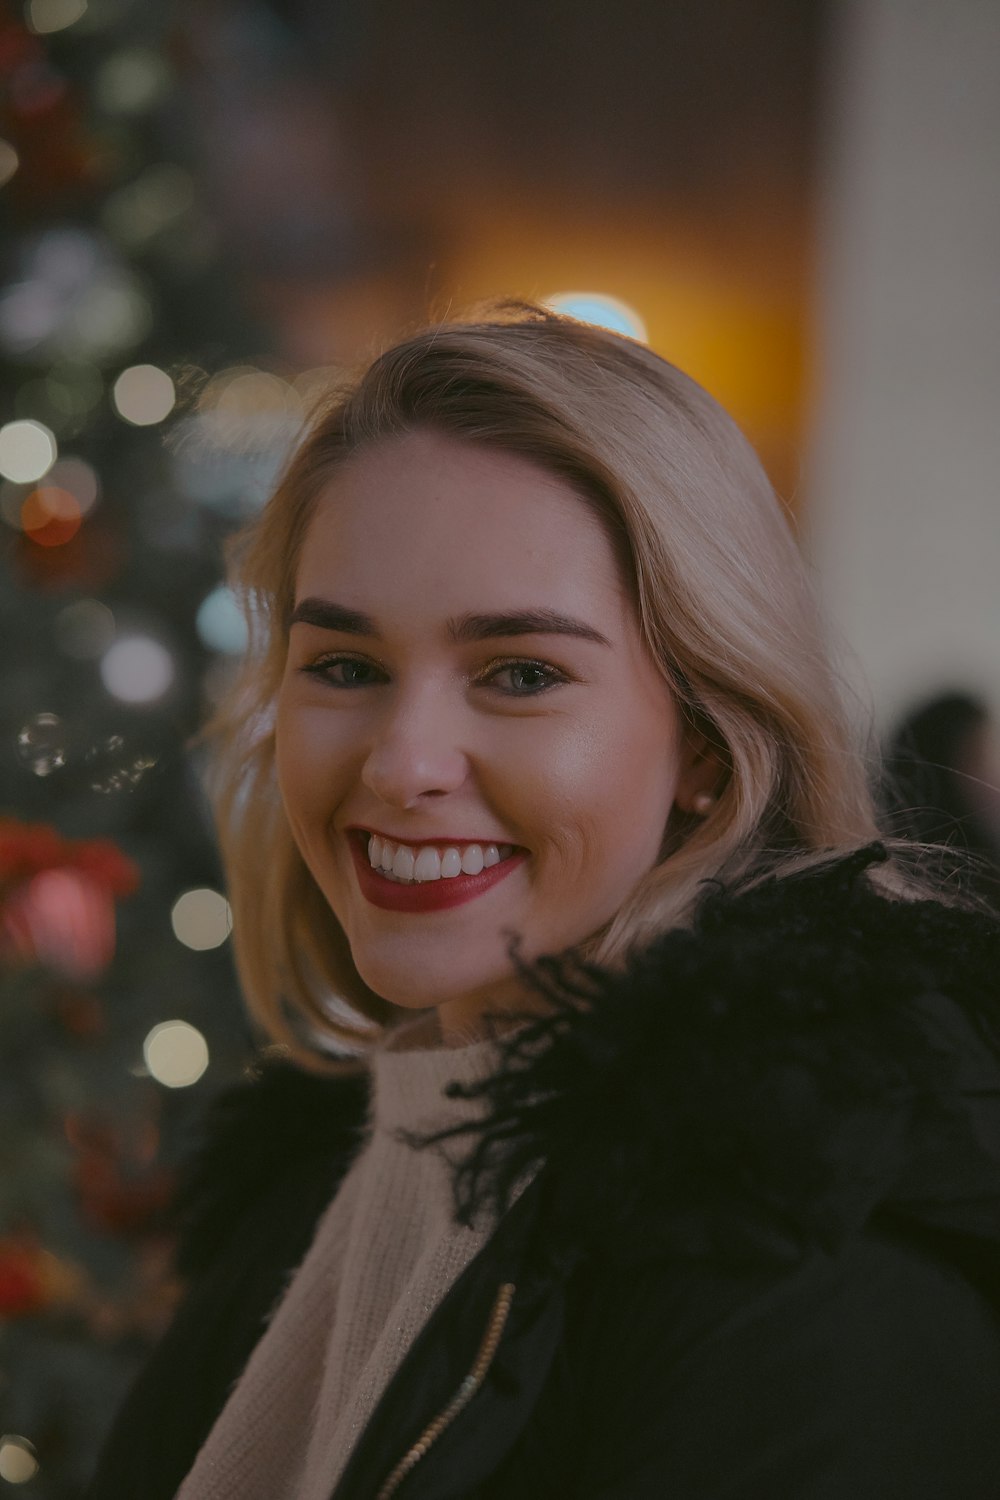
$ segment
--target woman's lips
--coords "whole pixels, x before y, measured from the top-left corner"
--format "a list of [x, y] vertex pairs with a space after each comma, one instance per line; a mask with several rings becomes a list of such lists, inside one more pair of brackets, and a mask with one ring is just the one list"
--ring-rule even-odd
[[416, 913], [442, 910], [462, 904], [482, 894], [500, 882], [527, 858], [527, 850], [517, 850], [505, 859], [475, 875], [462, 875], [412, 884], [406, 884], [388, 879], [372, 867], [367, 856], [367, 836], [348, 836], [362, 894], [375, 906], [388, 910]]

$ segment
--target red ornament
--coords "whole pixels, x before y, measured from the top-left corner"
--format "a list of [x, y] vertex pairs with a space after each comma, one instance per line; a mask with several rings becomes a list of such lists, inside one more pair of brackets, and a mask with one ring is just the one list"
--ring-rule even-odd
[[49, 825], [24, 824], [13, 818], [0, 818], [0, 955], [22, 962], [38, 962], [74, 981], [85, 982], [98, 978], [113, 958], [115, 939], [115, 898], [132, 893], [139, 882], [138, 868], [107, 840], [67, 840]]
[[118, 897], [132, 894], [139, 884], [139, 869], [110, 841], [101, 839], [79, 840], [65, 839], [52, 825], [24, 823], [14, 818], [0, 816], [0, 884], [16, 882], [44, 870], [69, 866], [88, 872]]
[[113, 899], [109, 888], [75, 869], [57, 868], [42, 871], [16, 890], [3, 906], [1, 931], [18, 957], [38, 962], [72, 980], [83, 982], [97, 979], [112, 961], [115, 942], [115, 916]]
[[26, 824], [12, 818], [0, 818], [0, 882], [13, 882], [59, 863], [64, 842], [52, 826]]

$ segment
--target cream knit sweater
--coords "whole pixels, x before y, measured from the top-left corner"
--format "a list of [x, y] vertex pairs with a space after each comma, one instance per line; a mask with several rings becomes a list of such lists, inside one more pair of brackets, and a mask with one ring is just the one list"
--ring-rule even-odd
[[462, 1227], [454, 1222], [450, 1169], [436, 1147], [415, 1151], [393, 1138], [398, 1127], [422, 1130], [474, 1116], [479, 1104], [445, 1098], [441, 1090], [453, 1079], [471, 1083], [497, 1067], [496, 1043], [490, 1039], [463, 1046], [408, 1050], [380, 1047], [371, 1054], [373, 1093], [366, 1141], [317, 1227], [313, 1242], [271, 1315], [270, 1321], [179, 1491], [176, 1500], [328, 1500], [357, 1439], [394, 1372], [434, 1308], [487, 1239], [492, 1226]]

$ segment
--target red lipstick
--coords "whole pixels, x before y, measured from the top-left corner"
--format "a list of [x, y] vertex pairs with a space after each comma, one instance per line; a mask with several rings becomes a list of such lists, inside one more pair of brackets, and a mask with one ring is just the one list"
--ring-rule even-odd
[[391, 880], [372, 867], [367, 856], [367, 835], [352, 835], [348, 836], [362, 894], [375, 906], [388, 910], [415, 913], [437, 911], [460, 905], [477, 897], [500, 882], [527, 858], [527, 850], [517, 850], [505, 859], [475, 875], [461, 875], [448, 879], [431, 880], [410, 885]]

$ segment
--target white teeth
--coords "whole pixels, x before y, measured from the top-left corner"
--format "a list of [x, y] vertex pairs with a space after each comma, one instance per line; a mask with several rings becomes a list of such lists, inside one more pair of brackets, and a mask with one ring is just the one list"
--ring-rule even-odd
[[375, 834], [369, 836], [367, 849], [370, 865], [388, 878], [407, 883], [419, 883], [433, 880], [454, 878], [461, 874], [474, 875], [510, 856], [515, 850], [511, 844], [470, 844], [461, 849], [455, 846], [448, 846], [441, 850], [431, 845], [420, 846], [415, 849], [404, 844], [396, 844]]
[[436, 880], [441, 878], [441, 858], [437, 850], [430, 846], [424, 846], [420, 850], [416, 858], [413, 874], [414, 879], [418, 881]]

